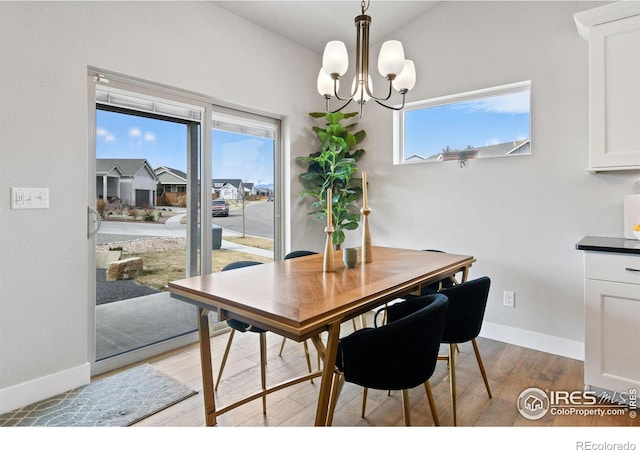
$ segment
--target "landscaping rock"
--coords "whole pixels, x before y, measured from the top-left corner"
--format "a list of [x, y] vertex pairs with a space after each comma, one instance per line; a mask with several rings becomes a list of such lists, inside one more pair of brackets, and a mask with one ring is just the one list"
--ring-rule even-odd
[[122, 252], [120, 251], [96, 251], [96, 269], [108, 269], [111, 263], [119, 260], [121, 256]]
[[109, 281], [132, 279], [136, 277], [143, 272], [143, 265], [142, 258], [138, 257], [133, 257], [112, 262], [109, 267], [106, 273], [106, 280]]

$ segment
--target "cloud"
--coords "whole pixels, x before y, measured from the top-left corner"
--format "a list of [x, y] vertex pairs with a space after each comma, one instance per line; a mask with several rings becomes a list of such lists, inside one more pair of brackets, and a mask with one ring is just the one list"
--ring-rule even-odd
[[116, 139], [114, 134], [108, 131], [106, 128], [102, 127], [98, 127], [97, 129], [96, 127], [96, 136], [103, 139], [105, 143], [106, 142], [115, 142]]
[[268, 161], [272, 156], [272, 148], [265, 147], [264, 140], [251, 137], [247, 138], [225, 143], [218, 150], [214, 150], [214, 159], [213, 164], [214, 178], [240, 178], [247, 182], [255, 182], [259, 179], [263, 180], [271, 180], [273, 177], [272, 165]]
[[144, 140], [148, 142], [153, 142], [156, 140], [156, 136], [155, 133], [151, 132], [145, 132], [144, 135]]
[[470, 111], [475, 112], [483, 112], [509, 114], [525, 114], [529, 113], [529, 91], [517, 93], [507, 94], [478, 100], [464, 103], [464, 107]]
[[139, 138], [142, 136], [142, 133], [140, 129], [138, 128], [130, 128], [129, 131], [129, 135], [130, 137]]

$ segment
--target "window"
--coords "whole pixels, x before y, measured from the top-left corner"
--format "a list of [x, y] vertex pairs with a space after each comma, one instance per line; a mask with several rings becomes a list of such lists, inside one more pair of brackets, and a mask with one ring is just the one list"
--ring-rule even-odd
[[531, 82], [527, 81], [512, 84], [431, 99], [408, 104], [403, 111], [394, 112], [394, 164], [403, 164], [457, 160], [463, 165], [466, 159], [530, 154], [530, 98]]

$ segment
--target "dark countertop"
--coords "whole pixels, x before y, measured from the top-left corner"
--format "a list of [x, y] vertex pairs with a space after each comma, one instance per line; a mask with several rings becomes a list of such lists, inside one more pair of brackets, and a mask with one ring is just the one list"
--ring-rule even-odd
[[591, 251], [634, 254], [640, 255], [640, 240], [620, 238], [587, 236], [576, 244], [576, 249], [580, 250]]

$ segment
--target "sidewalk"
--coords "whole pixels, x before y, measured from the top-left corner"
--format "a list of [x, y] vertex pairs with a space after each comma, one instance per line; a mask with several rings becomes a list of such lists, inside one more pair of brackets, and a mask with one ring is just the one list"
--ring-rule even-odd
[[[180, 214], [168, 218], [164, 224], [139, 222], [127, 222], [103, 221], [101, 228], [96, 237], [96, 244], [105, 244], [122, 241], [159, 237], [179, 237], [186, 238], [186, 225], [181, 223], [184, 214]], [[242, 252], [266, 257], [273, 258], [273, 251], [259, 249], [227, 241], [223, 238], [234, 236], [241, 236], [241, 234], [224, 228], [222, 228], [222, 237], [221, 248], [227, 250]]]

